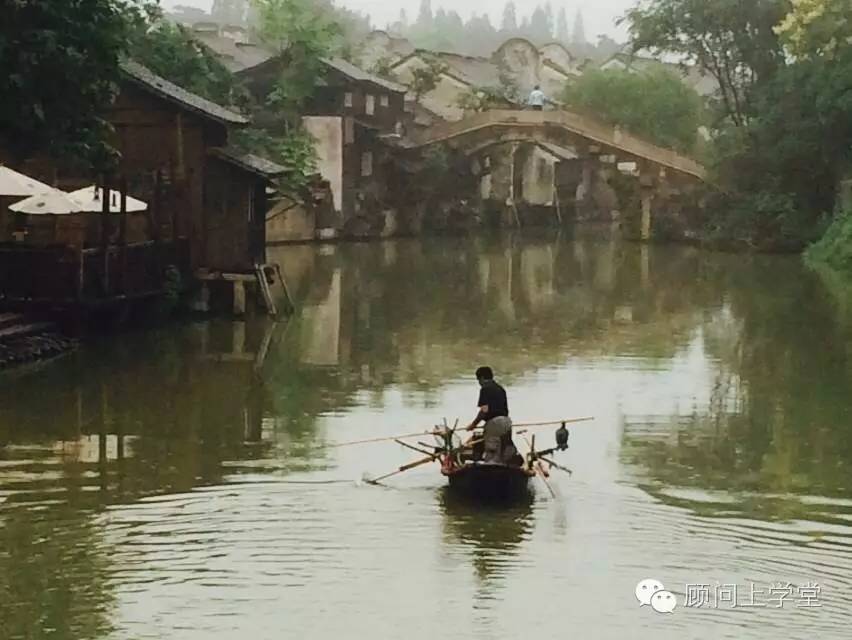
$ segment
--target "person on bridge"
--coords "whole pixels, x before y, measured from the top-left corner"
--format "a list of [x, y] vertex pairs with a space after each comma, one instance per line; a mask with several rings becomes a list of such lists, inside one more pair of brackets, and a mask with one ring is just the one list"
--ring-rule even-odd
[[529, 94], [528, 103], [534, 110], [539, 111], [543, 110], [545, 102], [550, 102], [550, 101], [541, 90], [539, 85], [535, 85], [534, 90]]
[[492, 369], [488, 367], [479, 367], [475, 374], [480, 386], [477, 417], [466, 427], [470, 431], [474, 431], [480, 422], [485, 421], [483, 429], [483, 442], [481, 447], [474, 447], [474, 457], [478, 458], [481, 450], [482, 461], [487, 462], [509, 464], [518, 464], [523, 462], [512, 440], [512, 423], [509, 417], [507, 397], [505, 389], [495, 381]]

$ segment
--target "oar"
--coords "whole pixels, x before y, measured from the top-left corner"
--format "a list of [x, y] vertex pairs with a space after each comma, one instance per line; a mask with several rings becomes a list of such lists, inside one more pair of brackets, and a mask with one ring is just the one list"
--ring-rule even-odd
[[557, 463], [551, 459], [543, 456], [539, 456], [540, 459], [545, 461], [553, 467], [568, 473], [570, 475], [574, 474], [572, 470]]
[[[370, 484], [377, 485], [383, 480], [428, 463], [433, 462], [446, 452], [444, 450], [430, 455], [426, 458], [409, 463], [400, 467], [394, 471], [374, 479], [364, 481]], [[448, 456], [458, 451], [467, 447], [463, 446], [450, 450]], [[482, 440], [477, 440], [469, 443], [468, 447], [483, 441]]]
[[371, 480], [365, 480], [370, 484], [378, 485], [381, 481], [409, 470], [435, 461], [440, 454], [435, 455], [431, 455], [426, 458], [404, 465], [392, 472]]

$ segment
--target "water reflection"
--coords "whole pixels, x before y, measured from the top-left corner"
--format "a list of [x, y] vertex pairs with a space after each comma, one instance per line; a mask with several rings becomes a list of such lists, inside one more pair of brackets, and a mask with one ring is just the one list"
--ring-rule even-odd
[[[709, 255], [691, 248], [647, 247], [548, 237], [503, 236], [274, 249], [269, 259], [281, 263], [301, 311], [290, 322], [206, 322], [103, 341], [33, 376], [1, 380], [0, 393], [0, 615], [3, 637], [114, 638], [168, 635], [187, 617], [197, 623], [197, 637], [220, 637], [239, 626], [208, 618], [212, 609], [274, 633], [307, 629], [317, 638], [370, 633], [368, 619], [411, 629], [412, 638], [433, 637], [411, 582], [430, 584], [435, 593], [464, 593], [465, 579], [474, 576], [472, 603], [491, 616], [490, 638], [516, 637], [527, 630], [516, 606], [512, 622], [500, 618], [501, 604], [547, 598], [548, 584], [559, 584], [573, 607], [577, 628], [594, 637], [629, 637], [639, 623], [629, 615], [594, 617], [596, 603], [632, 590], [635, 574], [662, 568], [685, 583], [710, 566], [736, 576], [823, 578], [833, 594], [821, 631], [829, 638], [850, 608], [841, 591], [852, 583], [852, 432], [849, 428], [851, 318], [819, 282], [791, 259]], [[365, 489], [352, 480], [409, 460], [409, 452], [383, 448], [332, 449], [327, 443], [386, 435], [468, 414], [475, 391], [471, 370], [485, 361], [499, 372], [517, 416], [597, 415], [596, 424], [574, 430], [566, 463], [576, 474], [563, 482], [559, 504], [537, 499], [507, 512], [478, 511], [452, 500], [434, 469], [401, 477], [396, 491]], [[465, 600], [446, 604], [445, 615], [461, 638], [476, 637]], [[726, 616], [714, 622], [715, 637], [767, 637]], [[711, 620], [684, 616], [655, 637], [681, 637]], [[436, 569], [429, 552], [437, 544], [462, 562]], [[792, 616], [761, 619], [762, 628], [791, 629], [804, 623]], [[649, 535], [677, 539], [679, 547], [667, 555], [647, 545]], [[560, 625], [537, 616], [533, 625], [546, 638], [562, 633]], [[175, 585], [185, 585], [192, 606], [175, 607]], [[202, 574], [214, 562], [216, 575]]]
[[779, 496], [774, 499], [743, 499], [736, 505], [714, 505], [712, 500], [698, 501], [694, 507], [703, 513], [739, 511], [751, 517], [786, 520], [800, 518], [837, 522], [835, 510], [813, 495], [846, 499], [852, 497], [852, 431], [849, 427], [850, 343], [846, 328], [848, 320], [836, 312], [834, 302], [815, 274], [805, 272], [798, 263], [781, 258], [756, 258], [747, 262], [731, 262], [720, 280], [726, 295], [723, 307], [706, 311], [700, 334], [703, 350], [715, 361], [715, 374], [709, 382], [707, 400], [678, 415], [633, 416], [625, 429], [625, 459], [642, 466], [658, 486], [671, 486], [756, 496]]
[[493, 595], [502, 581], [509, 578], [508, 570], [515, 562], [524, 542], [531, 534], [533, 527], [533, 510], [534, 494], [530, 492], [510, 505], [483, 507], [461, 497], [444, 486], [438, 494], [444, 521], [444, 535], [447, 542], [461, 545], [469, 556], [479, 584], [477, 591], [480, 598]]

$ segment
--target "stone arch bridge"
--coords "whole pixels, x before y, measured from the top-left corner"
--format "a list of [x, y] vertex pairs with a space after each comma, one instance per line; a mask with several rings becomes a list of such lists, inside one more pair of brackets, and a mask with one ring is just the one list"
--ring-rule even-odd
[[610, 185], [615, 174], [635, 176], [635, 189], [610, 189], [609, 201], [605, 197], [601, 208], [611, 209], [614, 217], [618, 212], [635, 210], [639, 217], [639, 233], [644, 240], [651, 236], [653, 214], [664, 212], [678, 216], [677, 204], [684, 195], [706, 180], [706, 172], [703, 166], [690, 158], [653, 144], [590, 118], [566, 111], [541, 111], [493, 110], [475, 114], [459, 121], [442, 123], [417, 132], [410, 139], [412, 148], [424, 148], [438, 144], [445, 144], [464, 153], [474, 159], [480, 158], [496, 147], [511, 148], [510, 174], [506, 180], [508, 194], [507, 201], [514, 203], [523, 196], [519, 173], [527, 172], [530, 155], [521, 153], [523, 146], [538, 145], [558, 159], [552, 177], [554, 193], [558, 193], [556, 207], [575, 208], [588, 200], [598, 184]]

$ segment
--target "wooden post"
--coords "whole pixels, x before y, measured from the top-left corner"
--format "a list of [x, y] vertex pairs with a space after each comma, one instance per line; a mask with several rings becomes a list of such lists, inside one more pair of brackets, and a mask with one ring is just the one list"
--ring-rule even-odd
[[558, 168], [561, 162], [558, 162], [553, 164], [553, 177], [552, 186], [556, 213], [559, 226], [562, 227], [563, 223], [560, 198], [558, 186]]
[[109, 241], [108, 232], [111, 180], [105, 175], [103, 179], [102, 190], [101, 230], [101, 248], [103, 252], [103, 288], [105, 296], [109, 296], [110, 283], [109, 272]]
[[640, 232], [640, 239], [643, 241], [650, 241], [652, 229], [652, 217], [653, 213], [652, 208], [655, 191], [658, 183], [657, 177], [659, 173], [659, 168], [646, 161], [639, 164], [639, 176], [641, 207]]
[[510, 195], [511, 207], [515, 222], [516, 227], [520, 229], [521, 225], [517, 204], [517, 195], [515, 192], [516, 157], [519, 147], [519, 143], [512, 143], [511, 157], [510, 184], [509, 191]]
[[179, 178], [183, 179], [185, 175], [184, 137], [182, 114], [179, 110], [176, 114], [176, 154], [178, 166], [177, 170]]
[[245, 283], [240, 280], [233, 280], [233, 313], [238, 316], [244, 316], [246, 309], [246, 300]]
[[[245, 322], [233, 322], [232, 325], [233, 329], [232, 352], [235, 355], [243, 355], [246, 351], [246, 326]], [[244, 285], [241, 281], [240, 285]]]
[[120, 265], [120, 293], [127, 293], [127, 252], [126, 248], [127, 242], [126, 236], [127, 232], [127, 192], [128, 186], [126, 176], [123, 175], [121, 179], [120, 208], [120, 233], [119, 237]]
[[651, 236], [652, 208], [652, 200], [653, 196], [651, 188], [644, 187], [642, 188], [641, 203], [642, 210], [641, 221], [641, 239], [644, 241], [648, 241]]

